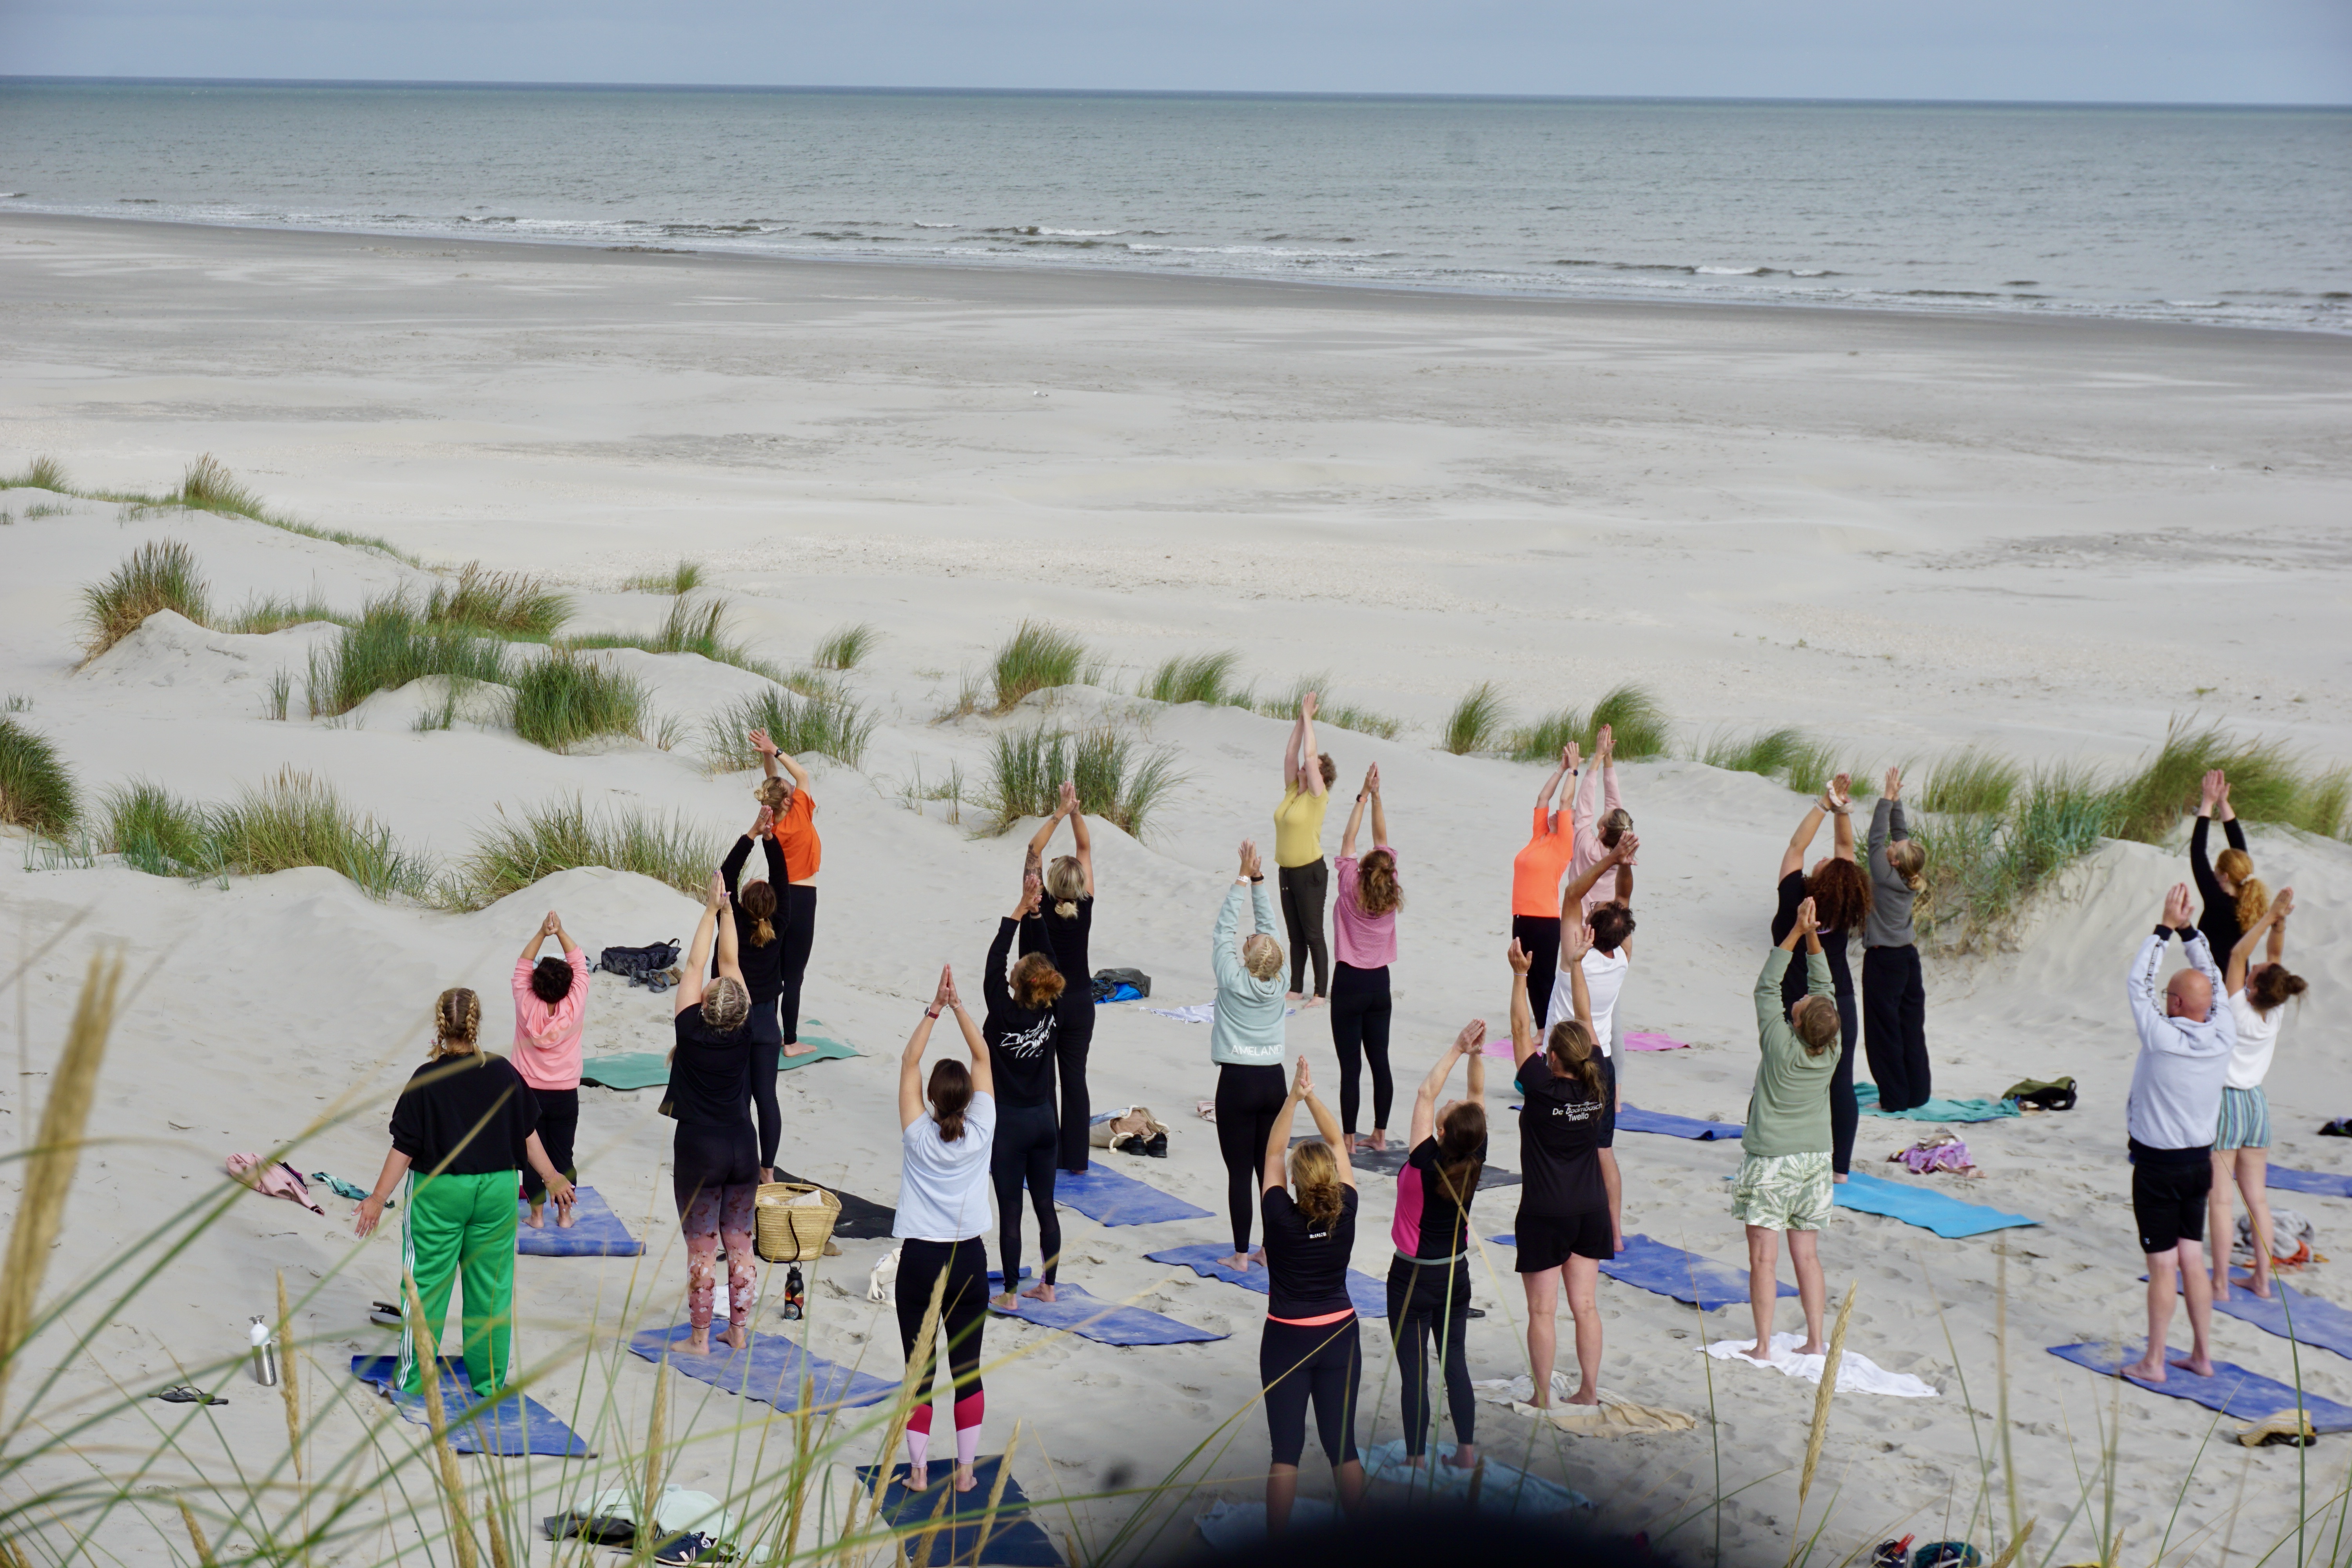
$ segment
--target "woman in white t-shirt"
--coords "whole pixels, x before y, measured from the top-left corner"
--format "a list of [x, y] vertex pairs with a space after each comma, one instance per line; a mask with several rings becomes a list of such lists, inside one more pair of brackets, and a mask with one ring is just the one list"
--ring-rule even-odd
[[[985, 1403], [979, 1370], [988, 1289], [983, 1237], [990, 1221], [991, 1148], [997, 1115], [989, 1056], [981, 1030], [959, 1000], [950, 968], [943, 967], [935, 999], [912, 1034], [903, 1055], [898, 1090], [903, 1159], [901, 1186], [892, 1235], [902, 1243], [895, 1288], [897, 1316], [908, 1364], [922, 1363], [909, 1383], [923, 1401], [911, 1411], [906, 1431], [909, 1487], [918, 1492], [927, 1487], [935, 1341], [924, 1333], [925, 1318], [939, 1292], [938, 1323], [947, 1333], [957, 1447], [954, 1489], [971, 1491]], [[926, 1089], [920, 1067], [933, 1025], [943, 1010], [952, 1010], [971, 1058], [971, 1068], [949, 1058], [934, 1064]]]
[[[2231, 1185], [2233, 1179], [2245, 1198], [2254, 1243], [2253, 1292], [2263, 1300], [2271, 1298], [2272, 1223], [2265, 1193], [2267, 1155], [2271, 1134], [2263, 1080], [2273, 1056], [2285, 1003], [2304, 994], [2307, 982], [2287, 971], [2284, 963], [2285, 920], [2293, 905], [2292, 889], [2285, 889], [2243, 935], [2229, 956], [2225, 980], [2236, 1032], [2235, 1047], [2228, 1067], [2214, 1152], [2208, 1227], [2215, 1299], [2228, 1297], [2232, 1244]], [[2250, 967], [2251, 956], [2266, 937], [2267, 962]]]

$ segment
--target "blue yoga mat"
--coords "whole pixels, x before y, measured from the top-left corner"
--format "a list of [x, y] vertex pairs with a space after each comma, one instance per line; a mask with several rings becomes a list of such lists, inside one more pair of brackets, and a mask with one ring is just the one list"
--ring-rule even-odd
[[[1150, 1260], [1192, 1268], [1199, 1275], [1218, 1279], [1264, 1295], [1270, 1294], [1269, 1275], [1262, 1263], [1253, 1263], [1245, 1273], [1227, 1268], [1219, 1259], [1232, 1255], [1228, 1247], [1218, 1243], [1196, 1243], [1146, 1254]], [[1386, 1318], [1385, 1284], [1349, 1268], [1346, 1279], [1352, 1305], [1360, 1318]]]
[[998, 1316], [1011, 1316], [1043, 1327], [1071, 1331], [1086, 1339], [1118, 1346], [1163, 1345], [1216, 1342], [1230, 1336], [1194, 1327], [1145, 1309], [1104, 1300], [1068, 1282], [1056, 1282], [1057, 1301], [1047, 1304], [1024, 1296], [1013, 1314], [992, 1307]]
[[[2298, 1405], [2296, 1390], [2229, 1363], [2215, 1361], [2215, 1375], [2202, 1378], [2179, 1367], [2168, 1367], [2166, 1381], [2159, 1385], [2124, 1380], [2145, 1392], [2189, 1400], [2239, 1420], [2252, 1421]], [[2145, 1342], [2094, 1342], [2050, 1348], [2050, 1353], [2098, 1373], [2113, 1375], [2126, 1363], [2137, 1360]], [[2302, 1407], [2316, 1434], [2352, 1431], [2352, 1408], [2305, 1392], [2299, 1397]]]
[[549, 1203], [543, 1210], [544, 1227], [535, 1230], [520, 1220], [528, 1211], [528, 1203], [518, 1197], [517, 1254], [547, 1257], [633, 1257], [644, 1254], [644, 1244], [631, 1236], [624, 1224], [594, 1189], [578, 1185], [574, 1224], [569, 1230], [557, 1226], [555, 1206]]
[[[583, 1064], [582, 1082], [620, 1090], [632, 1090], [668, 1085], [669, 1064], [666, 1054], [652, 1052], [616, 1053], [585, 1059]], [[780, 1058], [779, 1071], [793, 1070], [818, 1061], [854, 1058], [862, 1054], [844, 1043], [805, 1034], [798, 1043], [816, 1049], [797, 1056]]]
[[[899, 1377], [883, 1378], [845, 1367], [809, 1352], [782, 1331], [754, 1331], [749, 1352], [737, 1352], [714, 1339], [710, 1354], [699, 1355], [671, 1348], [690, 1336], [691, 1326], [682, 1324], [643, 1331], [628, 1341], [629, 1351], [652, 1362], [667, 1360], [674, 1372], [787, 1412], [798, 1410], [803, 1373], [811, 1379], [813, 1409], [867, 1406], [896, 1395], [901, 1385]], [[724, 1324], [714, 1322], [714, 1335]]]
[[1135, 1226], [1209, 1216], [1209, 1212], [1106, 1166], [1101, 1160], [1090, 1158], [1088, 1169], [1081, 1173], [1057, 1170], [1055, 1178], [1055, 1199], [1108, 1226]]
[[[1059, 1568], [1062, 1560], [1045, 1531], [1027, 1517], [1032, 1505], [1016, 1479], [1008, 1476], [984, 1544], [981, 1536], [1003, 1456], [981, 1456], [973, 1465], [977, 1485], [961, 1495], [952, 1490], [952, 1454], [944, 1465], [935, 1455], [929, 1467], [929, 1486], [920, 1493], [911, 1493], [906, 1485], [907, 1470], [903, 1463], [892, 1468], [877, 1511], [891, 1528], [912, 1532], [901, 1537], [901, 1553], [910, 1558], [923, 1530], [937, 1529], [930, 1538], [928, 1558], [930, 1564], [971, 1563], [1012, 1568]], [[877, 1467], [859, 1466], [858, 1480], [871, 1493]]]
[[[441, 1389], [448, 1440], [454, 1452], [512, 1457], [528, 1454], [580, 1458], [593, 1457], [595, 1451], [543, 1405], [523, 1394], [510, 1394], [495, 1401], [485, 1401], [472, 1392], [460, 1357], [444, 1357], [441, 1362]], [[397, 1392], [398, 1357], [354, 1355], [350, 1363], [353, 1375], [383, 1390], [406, 1420], [420, 1426], [430, 1425], [423, 1395]]]
[[[1601, 1272], [1614, 1279], [1709, 1311], [1749, 1301], [1749, 1271], [1654, 1241], [1646, 1235], [1626, 1236], [1623, 1248], [1614, 1259], [1600, 1263]], [[1779, 1297], [1796, 1297], [1800, 1292], [1782, 1281], [1777, 1285]]]
[[1879, 1092], [1874, 1083], [1857, 1083], [1854, 1089], [1858, 1106], [1863, 1114], [1925, 1121], [1953, 1122], [1977, 1122], [2021, 1116], [2017, 1102], [1977, 1098], [1956, 1100], [1932, 1098], [1918, 1106], [1896, 1112], [1879, 1109]]
[[1853, 1211], [1891, 1217], [1926, 1229], [1947, 1238], [1964, 1237], [2005, 1228], [2037, 1225], [2032, 1218], [1965, 1202], [1933, 1190], [1899, 1184], [1854, 1170], [1846, 1183], [1832, 1186], [1834, 1205]]
[[2352, 1196], [2352, 1177], [2330, 1173], [2305, 1171], [2282, 1167], [2274, 1163], [2267, 1166], [2266, 1185], [2271, 1188], [2320, 1195]]
[[1615, 1124], [1618, 1131], [1653, 1133], [1698, 1141], [1738, 1140], [1744, 1130], [1740, 1124], [1710, 1121], [1668, 1113], [1657, 1112], [1625, 1105], [1616, 1114]]
[[[2251, 1270], [2232, 1272], [2232, 1294], [2213, 1303], [2214, 1310], [2254, 1325], [2273, 1334], [2352, 1358], [2352, 1312], [2332, 1302], [2298, 1292], [2273, 1274], [2273, 1299], [2265, 1301], [2251, 1293]], [[2176, 1269], [2176, 1288], [2186, 1289]]]

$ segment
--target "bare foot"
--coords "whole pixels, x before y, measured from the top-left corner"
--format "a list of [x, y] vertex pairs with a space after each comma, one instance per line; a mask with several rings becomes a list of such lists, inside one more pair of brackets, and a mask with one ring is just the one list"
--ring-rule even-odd
[[1286, 1002], [1295, 1004], [1302, 1002], [1305, 998], [1305, 994], [1298, 991], [1290, 991], [1286, 993], [1285, 998]]
[[2188, 1371], [2200, 1377], [2210, 1377], [2214, 1375], [2214, 1365], [2209, 1357], [2199, 1357], [2192, 1354], [2172, 1360], [2169, 1364], [2179, 1369]]
[[1458, 1446], [1454, 1455], [1444, 1462], [1460, 1469], [1467, 1470], [1475, 1468], [1478, 1461], [1475, 1445], [1465, 1444]]
[[529, 1208], [525, 1221], [529, 1226], [535, 1229], [543, 1228], [543, 1205], [534, 1205]]
[[746, 1326], [730, 1322], [728, 1328], [719, 1337], [719, 1341], [737, 1352], [746, 1350], [750, 1342], [750, 1334]]
[[1217, 1266], [1236, 1271], [1246, 1272], [1250, 1261], [1247, 1256], [1238, 1253], [1216, 1260]]
[[576, 1207], [560, 1207], [557, 1221], [559, 1228], [573, 1228], [576, 1223]]
[[2118, 1368], [2118, 1375], [2134, 1381], [2155, 1384], [2166, 1382], [2165, 1363], [2159, 1351], [2145, 1356], [2139, 1361]]
[[1744, 1347], [1735, 1347], [1732, 1353], [1763, 1365], [1771, 1365], [1771, 1361], [1768, 1347], [1760, 1342]]
[[1597, 1389], [1587, 1389], [1580, 1386], [1577, 1393], [1570, 1397], [1567, 1403], [1577, 1405], [1595, 1406], [1599, 1404]]
[[1837, 1184], [1845, 1184], [1848, 1181], [1848, 1175], [1841, 1173], [1833, 1174], [1833, 1183]]
[[1028, 1289], [1020, 1293], [1024, 1296], [1045, 1303], [1053, 1303], [1056, 1300], [1055, 1285], [1051, 1282], [1043, 1281]]
[[959, 1464], [956, 1468], [953, 1485], [957, 1493], [968, 1493], [976, 1488], [977, 1482], [975, 1468], [972, 1465]]
[[1386, 1131], [1381, 1129], [1375, 1129], [1370, 1136], [1369, 1146], [1374, 1152], [1384, 1152], [1388, 1146]]
[[781, 1055], [786, 1058], [796, 1058], [814, 1054], [818, 1047], [812, 1044], [788, 1043], [782, 1047]]
[[1019, 1308], [1019, 1299], [1014, 1292], [1008, 1290], [1000, 1295], [991, 1298], [991, 1305], [1006, 1312], [1017, 1312]]
[[2211, 1289], [2212, 1298], [2217, 1303], [2229, 1299], [2230, 1282], [2226, 1275], [2219, 1275], [2213, 1280]]
[[707, 1355], [710, 1352], [709, 1332], [708, 1325], [694, 1330], [681, 1348], [688, 1353]]
[[1815, 1340], [1794, 1348], [1792, 1353], [1801, 1356], [1825, 1355], [1827, 1347], [1824, 1342]]
[[928, 1463], [921, 1465], [909, 1464], [906, 1484], [909, 1491], [919, 1493], [926, 1489], [928, 1486]]
[[1301, 1008], [1310, 1008], [1323, 1005], [1326, 998], [1318, 994], [1305, 999], [1300, 1003]]

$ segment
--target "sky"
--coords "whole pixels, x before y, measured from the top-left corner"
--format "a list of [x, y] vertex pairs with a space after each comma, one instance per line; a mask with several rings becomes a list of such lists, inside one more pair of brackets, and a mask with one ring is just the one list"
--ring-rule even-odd
[[1056, 89], [2352, 104], [2352, 0], [0, 0], [0, 74]]

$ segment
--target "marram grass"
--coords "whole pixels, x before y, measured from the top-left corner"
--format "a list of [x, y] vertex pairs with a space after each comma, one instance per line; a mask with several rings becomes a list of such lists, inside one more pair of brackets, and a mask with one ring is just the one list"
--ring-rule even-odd
[[992, 660], [992, 672], [995, 712], [1004, 713], [1035, 691], [1092, 681], [1099, 673], [1079, 638], [1044, 623], [1024, 620], [998, 649]]
[[876, 721], [856, 700], [836, 688], [824, 687], [810, 694], [772, 689], [742, 700], [716, 714], [707, 722], [704, 745], [708, 765], [715, 772], [760, 768], [759, 755], [747, 738], [752, 730], [764, 729], [776, 747], [792, 756], [821, 755], [855, 770], [861, 767]]
[[1144, 751], [1130, 738], [1112, 727], [1100, 726], [1079, 731], [1040, 726], [994, 736], [981, 797], [994, 833], [1004, 833], [1022, 818], [1049, 815], [1057, 805], [1060, 784], [1066, 780], [1075, 783], [1082, 810], [1141, 838], [1169, 792], [1182, 781], [1173, 752], [1163, 748]]
[[1457, 755], [1492, 751], [1501, 743], [1507, 710], [1503, 697], [1492, 681], [1484, 681], [1474, 687], [1460, 699], [1449, 717], [1442, 737], [1444, 750]]
[[1588, 759], [1597, 754], [1599, 731], [1604, 724], [1612, 727], [1615, 758], [1622, 761], [1636, 761], [1666, 755], [1670, 739], [1668, 723], [1663, 707], [1646, 688], [1628, 682], [1605, 693], [1589, 711], [1565, 708], [1512, 732], [1508, 742], [1511, 755], [1518, 761], [1556, 765], [1562, 749], [1573, 741]]
[[1232, 678], [1241, 658], [1236, 650], [1224, 650], [1220, 652], [1171, 656], [1161, 662], [1146, 680], [1139, 694], [1148, 700], [1170, 704], [1198, 703], [1219, 705], [1238, 701], [1245, 704], [1246, 693], [1234, 689]]
[[424, 677], [438, 676], [458, 683], [476, 681], [504, 685], [509, 683], [509, 658], [504, 643], [461, 626], [432, 624], [404, 595], [394, 594], [370, 601], [356, 624], [347, 626], [333, 646], [312, 652], [308, 673], [309, 709], [313, 717], [339, 715], [350, 711], [375, 691], [396, 689]]
[[0, 716], [0, 821], [47, 837], [59, 837], [78, 822], [79, 815], [79, 795], [71, 773], [53, 742], [12, 717]]
[[479, 910], [561, 870], [594, 866], [647, 876], [690, 896], [700, 897], [724, 854], [724, 844], [678, 816], [630, 809], [592, 810], [582, 797], [574, 795], [508, 814], [503, 807], [471, 851], [454, 862], [436, 892], [444, 906], [463, 910]]
[[137, 630], [151, 616], [168, 608], [201, 626], [209, 623], [209, 588], [192, 551], [181, 541], [163, 539], [143, 542], [106, 579], [83, 590], [84, 658], [92, 659]]
[[548, 750], [562, 752], [588, 741], [605, 736], [645, 738], [648, 732], [649, 701], [642, 681], [592, 657], [560, 648], [526, 667], [512, 679], [511, 723], [518, 737]]

